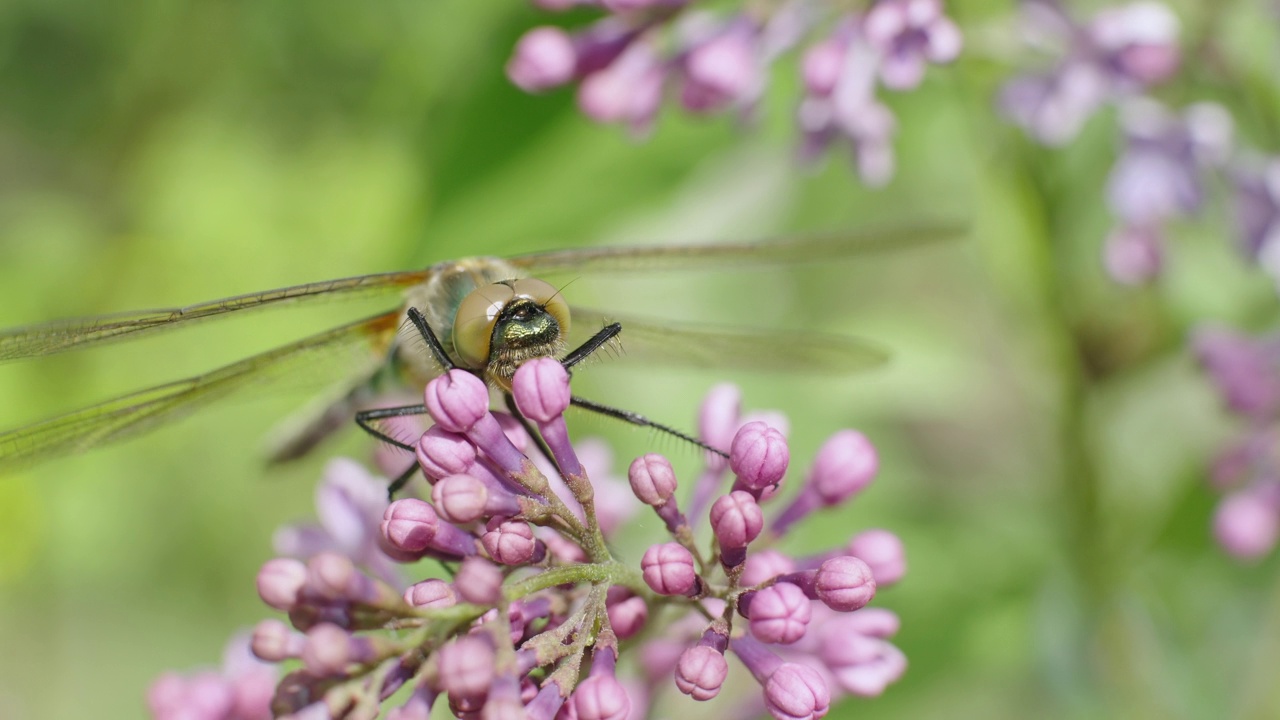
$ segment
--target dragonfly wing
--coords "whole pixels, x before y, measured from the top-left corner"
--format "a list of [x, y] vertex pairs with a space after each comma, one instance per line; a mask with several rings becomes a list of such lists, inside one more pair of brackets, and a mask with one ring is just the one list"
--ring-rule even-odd
[[324, 368], [348, 374], [364, 372], [367, 377], [373, 367], [385, 361], [388, 346], [394, 339], [401, 315], [394, 311], [342, 326], [231, 364], [208, 373], [123, 396], [60, 416], [0, 434], [0, 471], [7, 471], [32, 463], [86, 450], [135, 436], [164, 423], [169, 423], [213, 402], [250, 389], [259, 390], [267, 382], [311, 375]]
[[874, 227], [834, 234], [800, 235], [752, 242], [678, 245], [585, 248], [532, 254], [511, 259], [512, 264], [533, 274], [567, 272], [654, 271], [719, 268], [731, 266], [792, 264], [821, 261], [960, 238], [967, 232], [967, 225], [953, 222], [924, 222], [915, 224]]
[[193, 323], [197, 321], [243, 311], [296, 304], [374, 296], [399, 290], [426, 281], [434, 270], [424, 270], [375, 274], [307, 284], [243, 295], [182, 307], [131, 312], [69, 319], [0, 331], [0, 362], [53, 354], [127, 338], [134, 338]]
[[617, 341], [620, 360], [704, 368], [766, 372], [798, 372], [840, 375], [869, 370], [885, 363], [890, 355], [882, 348], [859, 338], [829, 334], [695, 324], [622, 316], [590, 309], [574, 308], [570, 345], [574, 347], [606, 324], [617, 322], [623, 327]]

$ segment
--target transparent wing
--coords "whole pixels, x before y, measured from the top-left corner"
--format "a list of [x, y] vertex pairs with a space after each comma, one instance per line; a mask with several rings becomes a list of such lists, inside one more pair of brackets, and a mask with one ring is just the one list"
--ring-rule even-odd
[[322, 369], [346, 375], [362, 372], [368, 374], [375, 365], [384, 362], [389, 343], [393, 342], [401, 316], [397, 310], [330, 330], [234, 363], [208, 373], [123, 396], [15, 430], [0, 433], [0, 472], [62, 455], [81, 452], [143, 433], [161, 424], [174, 421], [210, 403], [288, 376], [319, 382], [334, 379], [317, 377]]
[[561, 272], [594, 272], [704, 269], [740, 265], [767, 265], [815, 262], [849, 256], [896, 249], [962, 237], [968, 229], [965, 225], [953, 222], [922, 222], [916, 224], [875, 227], [835, 234], [796, 236], [750, 242], [680, 245], [587, 248], [531, 254], [511, 259], [512, 264], [533, 274]]
[[67, 319], [31, 326], [0, 330], [0, 362], [53, 354], [92, 345], [150, 334], [190, 324], [196, 321], [248, 310], [339, 299], [351, 299], [388, 293], [425, 281], [434, 270], [424, 270], [376, 274], [307, 284], [237, 296], [183, 307], [140, 311]]
[[760, 372], [804, 372], [837, 375], [861, 372], [884, 364], [890, 358], [886, 350], [858, 338], [829, 334], [695, 324], [631, 317], [576, 307], [572, 309], [574, 322], [570, 335], [570, 350], [607, 324], [618, 321], [623, 327], [618, 339], [620, 360], [681, 366]]

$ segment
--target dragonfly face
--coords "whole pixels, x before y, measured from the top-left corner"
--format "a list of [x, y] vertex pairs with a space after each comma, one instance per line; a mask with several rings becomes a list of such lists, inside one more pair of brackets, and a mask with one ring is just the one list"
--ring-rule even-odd
[[[473, 371], [504, 391], [509, 389], [515, 370], [525, 361], [539, 357], [556, 357], [564, 352], [570, 327], [570, 309], [556, 287], [537, 278], [522, 278], [512, 264], [497, 258], [472, 258], [439, 266], [428, 281], [406, 293], [406, 307], [416, 307], [423, 311], [451, 359], [459, 366]], [[428, 378], [439, 372], [438, 366], [423, 367], [422, 361], [431, 359], [411, 346], [402, 346], [398, 358], [404, 366], [414, 369], [419, 378]]]
[[0, 472], [132, 437], [176, 420], [212, 402], [247, 392], [260, 393], [280, 379], [303, 376], [323, 379], [327, 368], [338, 401], [318, 418], [292, 429], [292, 447], [277, 447], [275, 456], [285, 458], [305, 452], [336, 418], [349, 418], [368, 398], [359, 391], [394, 365], [417, 387], [441, 371], [420, 343], [404, 342], [413, 334], [401, 332], [408, 307], [421, 309], [452, 361], [504, 389], [518, 365], [532, 357], [556, 356], [612, 321], [620, 322], [624, 359], [741, 370], [844, 374], [876, 366], [887, 357], [879, 348], [854, 338], [774, 329], [744, 329], [650, 320], [574, 307], [572, 328], [568, 309], [554, 286], [533, 276], [578, 276], [604, 272], [671, 271], [823, 261], [956, 236], [962, 229], [950, 224], [927, 224], [822, 236], [784, 238], [770, 241], [679, 246], [603, 247], [533, 254], [506, 259], [478, 258], [441, 263], [422, 270], [367, 275], [249, 294], [181, 307], [64, 320], [0, 331], [0, 362], [38, 357], [175, 330], [201, 320], [240, 315], [254, 310], [381, 295], [398, 297], [391, 309], [267, 351], [207, 373], [150, 388], [0, 434]]

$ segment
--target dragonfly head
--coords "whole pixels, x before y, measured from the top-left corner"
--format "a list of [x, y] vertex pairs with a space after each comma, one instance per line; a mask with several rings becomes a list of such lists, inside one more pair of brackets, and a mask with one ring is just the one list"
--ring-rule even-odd
[[516, 369], [525, 361], [538, 357], [557, 356], [563, 352], [570, 322], [569, 308], [557, 289], [546, 282], [531, 277], [489, 284], [472, 291], [459, 306], [453, 327], [453, 345], [463, 364], [474, 370], [483, 370], [490, 380], [507, 389]]

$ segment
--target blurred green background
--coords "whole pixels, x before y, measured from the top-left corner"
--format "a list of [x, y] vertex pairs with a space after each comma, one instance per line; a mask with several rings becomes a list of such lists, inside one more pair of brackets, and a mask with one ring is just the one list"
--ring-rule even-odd
[[[1204, 462], [1232, 428], [1181, 347], [1189, 326], [1208, 317], [1262, 325], [1274, 317], [1274, 290], [1233, 257], [1221, 201], [1197, 224], [1177, 228], [1175, 264], [1159, 289], [1123, 290], [1107, 284], [1096, 259], [1108, 222], [1099, 190], [1117, 148], [1110, 116], [1095, 120], [1076, 144], [1061, 153], [1037, 149], [992, 115], [990, 95], [1009, 69], [990, 60], [1007, 46], [1009, 3], [951, 3], [970, 36], [971, 57], [953, 69], [933, 70], [921, 91], [885, 98], [900, 117], [898, 177], [883, 191], [861, 187], [840, 150], [816, 170], [794, 166], [794, 64], [777, 67], [774, 89], [754, 124], [665, 113], [644, 143], [581, 119], [567, 90], [533, 98], [510, 87], [501, 70], [518, 35], [545, 18], [520, 2], [116, 0], [13, 0], [0, 4], [0, 327], [92, 313], [180, 304], [313, 280], [412, 267], [470, 254], [508, 254], [605, 242], [728, 240], [946, 216], [970, 224], [968, 239], [815, 268], [579, 281], [568, 288], [571, 301], [660, 316], [860, 334], [893, 350], [889, 368], [855, 378], [761, 377], [595, 363], [575, 378], [583, 394], [689, 428], [704, 390], [721, 379], [742, 383], [750, 408], [777, 408], [790, 415], [797, 472], [827, 435], [846, 425], [866, 430], [883, 452], [879, 481], [850, 507], [817, 519], [787, 544], [795, 550], [828, 547], [862, 527], [890, 527], [906, 540], [911, 571], [876, 601], [901, 613], [910, 671], [879, 700], [846, 700], [830, 717], [905, 718], [1280, 717], [1280, 700], [1271, 681], [1280, 658], [1280, 595], [1274, 559], [1241, 568], [1213, 547], [1207, 530], [1215, 498], [1203, 485]], [[0, 481], [0, 718], [140, 717], [147, 683], [164, 669], [215, 665], [228, 634], [265, 616], [252, 584], [277, 525], [309, 517], [323, 456], [268, 473], [259, 452], [265, 432], [308, 396], [293, 391], [256, 402], [230, 403], [128, 444], [39, 466]], [[0, 427], [9, 428], [152, 383], [182, 378], [360, 314], [340, 305], [206, 325], [174, 336], [0, 368]], [[1265, 72], [1277, 37], [1258, 27], [1261, 3], [1237, 3], [1222, 31], [1244, 43], [1226, 44], [1250, 72]], [[694, 453], [625, 427], [579, 417], [577, 433], [610, 437], [622, 472], [629, 458], [656, 445], [691, 470]], [[1214, 97], [1236, 110], [1245, 100], [1235, 89], [1189, 82], [1184, 99]], [[323, 453], [367, 458], [370, 444], [350, 433]], [[1269, 105], [1242, 123], [1246, 139], [1265, 144]], [[1201, 5], [1180, 5], [1190, 24]]]

